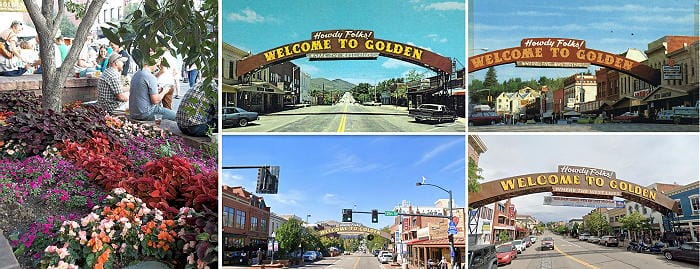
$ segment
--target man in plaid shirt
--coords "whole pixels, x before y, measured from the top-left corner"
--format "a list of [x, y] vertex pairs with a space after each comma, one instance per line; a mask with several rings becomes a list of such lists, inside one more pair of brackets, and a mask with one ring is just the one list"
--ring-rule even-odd
[[[176, 120], [178, 127], [185, 135], [202, 137], [207, 135], [208, 128], [216, 128], [216, 124], [217, 120], [216, 116], [217, 112], [217, 96], [207, 96], [204, 90], [202, 83], [197, 83], [194, 87], [189, 90], [184, 96], [176, 114]], [[212, 83], [213, 89], [217, 89], [216, 83]]]
[[129, 94], [128, 89], [122, 87], [121, 73], [125, 62], [129, 59], [118, 54], [114, 53], [108, 58], [108, 67], [101, 75], [97, 85], [98, 95], [97, 106], [105, 109], [109, 113], [113, 113], [114, 110], [125, 110], [128, 106]]

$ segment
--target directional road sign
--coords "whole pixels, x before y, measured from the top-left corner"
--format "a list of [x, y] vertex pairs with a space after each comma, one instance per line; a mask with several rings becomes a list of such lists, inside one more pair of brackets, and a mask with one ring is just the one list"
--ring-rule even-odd
[[396, 211], [385, 211], [384, 214], [386, 216], [396, 216], [398, 215]]

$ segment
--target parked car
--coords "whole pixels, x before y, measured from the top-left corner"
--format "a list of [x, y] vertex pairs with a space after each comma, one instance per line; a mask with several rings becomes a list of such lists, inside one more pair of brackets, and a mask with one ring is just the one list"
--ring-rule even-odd
[[689, 242], [682, 244], [678, 247], [670, 247], [663, 249], [663, 254], [666, 259], [671, 260], [684, 260], [693, 262], [698, 263], [700, 254], [700, 242]]
[[236, 126], [244, 127], [248, 125], [248, 123], [254, 121], [258, 119], [258, 112], [250, 112], [240, 108], [236, 107], [224, 107], [222, 111], [222, 126]]
[[589, 237], [587, 241], [591, 243], [598, 243], [600, 240], [600, 238], [595, 236], [590, 236], [592, 237]]
[[626, 112], [621, 115], [614, 117], [613, 118], [613, 122], [636, 122], [640, 120], [639, 114], [635, 112]]
[[533, 235], [530, 235], [529, 238], [530, 239], [532, 243], [536, 243], [537, 239], [537, 237]]
[[377, 258], [381, 263], [381, 257], [382, 257], [384, 253], [391, 253], [388, 251], [380, 251], [377, 256]]
[[695, 107], [677, 106], [672, 108], [672, 114], [673, 112], [672, 119], [675, 124], [684, 123], [691, 123], [698, 124], [698, 120], [700, 119], [700, 101], [697, 101]]
[[499, 266], [501, 264], [510, 264], [517, 256], [517, 249], [511, 244], [503, 244], [496, 247], [496, 253]]
[[495, 246], [491, 244], [486, 245], [477, 245], [468, 247], [467, 260], [467, 268], [472, 269], [494, 269], [498, 267], [498, 263]]
[[528, 248], [532, 245], [532, 241], [528, 238], [530, 237], [527, 237], [522, 239], [525, 244], [526, 248]]
[[656, 116], [656, 122], [673, 122], [673, 110], [662, 110], [658, 112]]
[[552, 237], [544, 237], [541, 241], [541, 250], [549, 249], [554, 250], [554, 241]]
[[526, 249], [526, 246], [523, 240], [514, 240], [510, 243], [513, 245], [517, 248], [518, 252], [519, 253], [520, 253]]
[[599, 244], [607, 246], [613, 246], [617, 247], [619, 244], [617, 237], [613, 236], [604, 236], [600, 238], [600, 242]]
[[373, 256], [376, 256], [374, 257], [378, 256], [378, 255], [380, 251], [379, 249], [376, 249], [372, 251]]
[[581, 241], [587, 241], [587, 240], [590, 235], [586, 233], [579, 235], [578, 239]]
[[393, 255], [389, 252], [383, 252], [380, 257], [379, 259], [380, 263], [391, 263], [393, 260]]
[[483, 125], [491, 125], [502, 122], [502, 117], [498, 115], [495, 111], [476, 111], [470, 113], [468, 117], [468, 126]]
[[323, 259], [324, 256], [323, 255], [320, 251], [316, 251], [317, 257], [316, 256], [317, 260], [319, 260]]
[[317, 255], [315, 251], [306, 251], [303, 255], [303, 257], [304, 261], [308, 261], [312, 262], [316, 260], [317, 259]]
[[448, 108], [447, 106], [438, 104], [421, 104], [415, 109], [409, 109], [409, 116], [414, 118], [415, 122], [426, 121], [435, 121], [439, 122], [448, 121], [455, 121], [455, 113]]
[[226, 251], [224, 252], [223, 263], [225, 265], [248, 265], [249, 263], [249, 258], [246, 252], [244, 251]]

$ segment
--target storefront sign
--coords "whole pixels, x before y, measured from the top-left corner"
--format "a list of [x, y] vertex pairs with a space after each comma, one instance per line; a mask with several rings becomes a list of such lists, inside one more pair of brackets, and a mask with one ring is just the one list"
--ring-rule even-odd
[[308, 57], [313, 60], [364, 59], [375, 59], [379, 56], [384, 56], [428, 67], [438, 72], [451, 73], [452, 69], [452, 63], [450, 59], [429, 51], [418, 46], [380, 39], [376, 39], [373, 31], [361, 30], [330, 30], [313, 32], [310, 40], [301, 41], [274, 48], [238, 61], [236, 65], [236, 76], [240, 76], [267, 66], [304, 57]]
[[522, 67], [546, 67], [569, 68], [586, 68], [590, 64], [606, 67], [637, 77], [655, 86], [660, 84], [660, 76], [659, 71], [643, 64], [616, 54], [586, 48], [584, 40], [564, 38], [526, 38], [521, 41], [520, 47], [516, 47], [498, 50], [477, 55], [470, 57], [468, 63], [469, 73], [494, 66], [512, 63]]
[[559, 196], [585, 197], [592, 198], [606, 198], [617, 196], [643, 204], [659, 211], [673, 211], [678, 212], [678, 205], [676, 201], [654, 190], [617, 178], [615, 172], [603, 169], [565, 165], [561, 165], [557, 172], [541, 173], [523, 175], [482, 183], [479, 192], [469, 193], [468, 198], [470, 207], [476, 207], [513, 197], [542, 192], [552, 192]]
[[663, 66], [662, 67], [663, 79], [666, 80], [682, 80], [681, 70], [681, 66], [680, 65], [676, 65], [670, 66], [665, 65]]
[[560, 206], [582, 207], [605, 208], [624, 208], [625, 206], [623, 201], [607, 200], [602, 199], [580, 198], [569, 197], [551, 196], [545, 196], [543, 205]]

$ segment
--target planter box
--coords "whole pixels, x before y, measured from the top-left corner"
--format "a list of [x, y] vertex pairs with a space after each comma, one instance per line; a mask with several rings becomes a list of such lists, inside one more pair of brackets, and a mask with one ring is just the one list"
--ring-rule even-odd
[[[98, 78], [80, 78], [68, 77], [66, 80], [62, 98], [61, 101], [63, 104], [72, 102], [78, 100], [85, 102], [97, 100], [97, 84]], [[41, 75], [33, 74], [14, 77], [10, 77], [0, 76], [0, 91], [8, 91], [15, 90], [30, 91], [34, 92], [37, 96], [41, 95], [42, 78]]]

